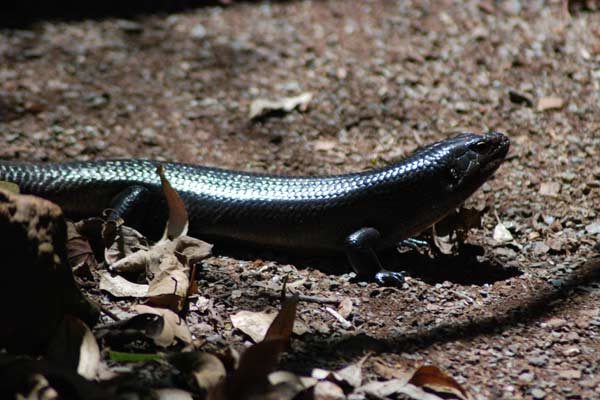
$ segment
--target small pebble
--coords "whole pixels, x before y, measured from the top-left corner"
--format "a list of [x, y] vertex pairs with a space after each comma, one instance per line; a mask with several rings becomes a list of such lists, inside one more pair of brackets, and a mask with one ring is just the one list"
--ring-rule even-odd
[[531, 395], [532, 395], [534, 399], [543, 399], [546, 397], [546, 393], [541, 389], [537, 388], [535, 388], [531, 390]]
[[537, 357], [533, 356], [535, 357], [529, 357], [527, 361], [531, 365], [539, 367], [545, 366], [547, 362], [547, 358], [542, 356]]
[[599, 234], [600, 232], [600, 221], [595, 221], [585, 227], [587, 233], [592, 234]]
[[519, 380], [524, 383], [530, 383], [535, 379], [535, 375], [531, 372], [524, 372], [519, 375]]

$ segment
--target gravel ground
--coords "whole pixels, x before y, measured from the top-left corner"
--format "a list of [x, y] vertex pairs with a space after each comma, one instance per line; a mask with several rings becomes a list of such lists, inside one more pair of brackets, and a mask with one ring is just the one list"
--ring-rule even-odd
[[[507, 133], [513, 144], [508, 160], [495, 176], [468, 203], [486, 210], [482, 228], [472, 231], [467, 241], [482, 254], [434, 259], [413, 252], [387, 255], [387, 266], [410, 271], [405, 287], [399, 290], [349, 282], [346, 275], [328, 274], [344, 263], [340, 260], [314, 259], [297, 261], [261, 253], [230, 252], [210, 259], [200, 288], [221, 317], [191, 312], [187, 319], [192, 327], [212, 325], [226, 342], [241, 345], [246, 339], [231, 327], [227, 316], [240, 309], [259, 309], [276, 304], [271, 299], [254, 296], [258, 290], [278, 287], [285, 272], [295, 288], [303, 294], [352, 298], [351, 327], [342, 327], [319, 303], [302, 304], [299, 314], [309, 331], [297, 339], [284, 367], [303, 373], [313, 367], [339, 367], [369, 350], [373, 356], [365, 363], [370, 378], [391, 378], [394, 372], [431, 362], [449, 373], [481, 399], [600, 399], [600, 244], [600, 13], [576, 1], [569, 16], [561, 1], [322, 1], [267, 3], [234, 3], [226, 7], [204, 7], [173, 14], [138, 15], [134, 18], [38, 22], [24, 28], [0, 29], [0, 158], [39, 161], [141, 157], [189, 162], [252, 171], [308, 175], [362, 170], [398, 160], [419, 146], [464, 131], [482, 132], [491, 129]], [[307, 108], [251, 121], [248, 111], [253, 100], [285, 98], [307, 92], [314, 94]], [[494, 228], [500, 220], [514, 239], [500, 243], [493, 239]]]

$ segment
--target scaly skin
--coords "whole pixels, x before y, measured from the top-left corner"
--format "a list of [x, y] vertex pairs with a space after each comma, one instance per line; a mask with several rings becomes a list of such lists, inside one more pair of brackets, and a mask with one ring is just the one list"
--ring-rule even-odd
[[[399, 241], [417, 234], [434, 224], [463, 202], [494, 173], [504, 159], [509, 147], [509, 138], [499, 133], [488, 133], [483, 135], [464, 134], [424, 147], [398, 163], [380, 169], [344, 175], [313, 177], [287, 177], [247, 173], [176, 163], [162, 163], [168, 179], [184, 200], [190, 217], [190, 235], [217, 240], [236, 240], [259, 246], [305, 250], [344, 250], [344, 239], [361, 228], [374, 227], [382, 236], [375, 245], [377, 249], [393, 246]], [[136, 207], [143, 209], [145, 216], [141, 228], [154, 232], [162, 232], [166, 212], [159, 178], [156, 172], [157, 162], [145, 160], [110, 160], [102, 161], [37, 164], [0, 162], [0, 179], [18, 184], [22, 192], [37, 195], [54, 201], [73, 217], [96, 216], [109, 206], [116, 195], [131, 186], [144, 186], [149, 192]]]

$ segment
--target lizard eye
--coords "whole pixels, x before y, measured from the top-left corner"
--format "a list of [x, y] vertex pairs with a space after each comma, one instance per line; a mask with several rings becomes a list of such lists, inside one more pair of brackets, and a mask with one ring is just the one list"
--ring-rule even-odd
[[493, 147], [491, 143], [487, 141], [479, 141], [469, 146], [470, 149], [480, 154], [486, 154], [490, 152], [492, 148]]

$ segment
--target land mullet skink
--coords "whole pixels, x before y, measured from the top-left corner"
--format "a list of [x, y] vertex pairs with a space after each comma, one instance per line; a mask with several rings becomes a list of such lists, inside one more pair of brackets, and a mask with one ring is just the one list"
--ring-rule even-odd
[[345, 252], [351, 265], [360, 276], [372, 278], [385, 284], [402, 282], [402, 274], [381, 269], [375, 251], [390, 247], [427, 229], [458, 207], [492, 175], [504, 160], [509, 147], [509, 139], [501, 133], [492, 132], [481, 135], [463, 134], [424, 147], [398, 163], [379, 169], [343, 175], [308, 177], [288, 177], [248, 173], [177, 163], [167, 163], [145, 160], [122, 160], [37, 164], [0, 162], [0, 180], [17, 183], [22, 193], [34, 194], [48, 199], [60, 205], [66, 214], [74, 218], [99, 215], [107, 207], [115, 209], [129, 222], [143, 231], [161, 232], [166, 221], [167, 209], [156, 169], [160, 163], [165, 169], [167, 178], [183, 199], [189, 213], [190, 235], [215, 241], [232, 240], [263, 247], [308, 251], [319, 250]]

